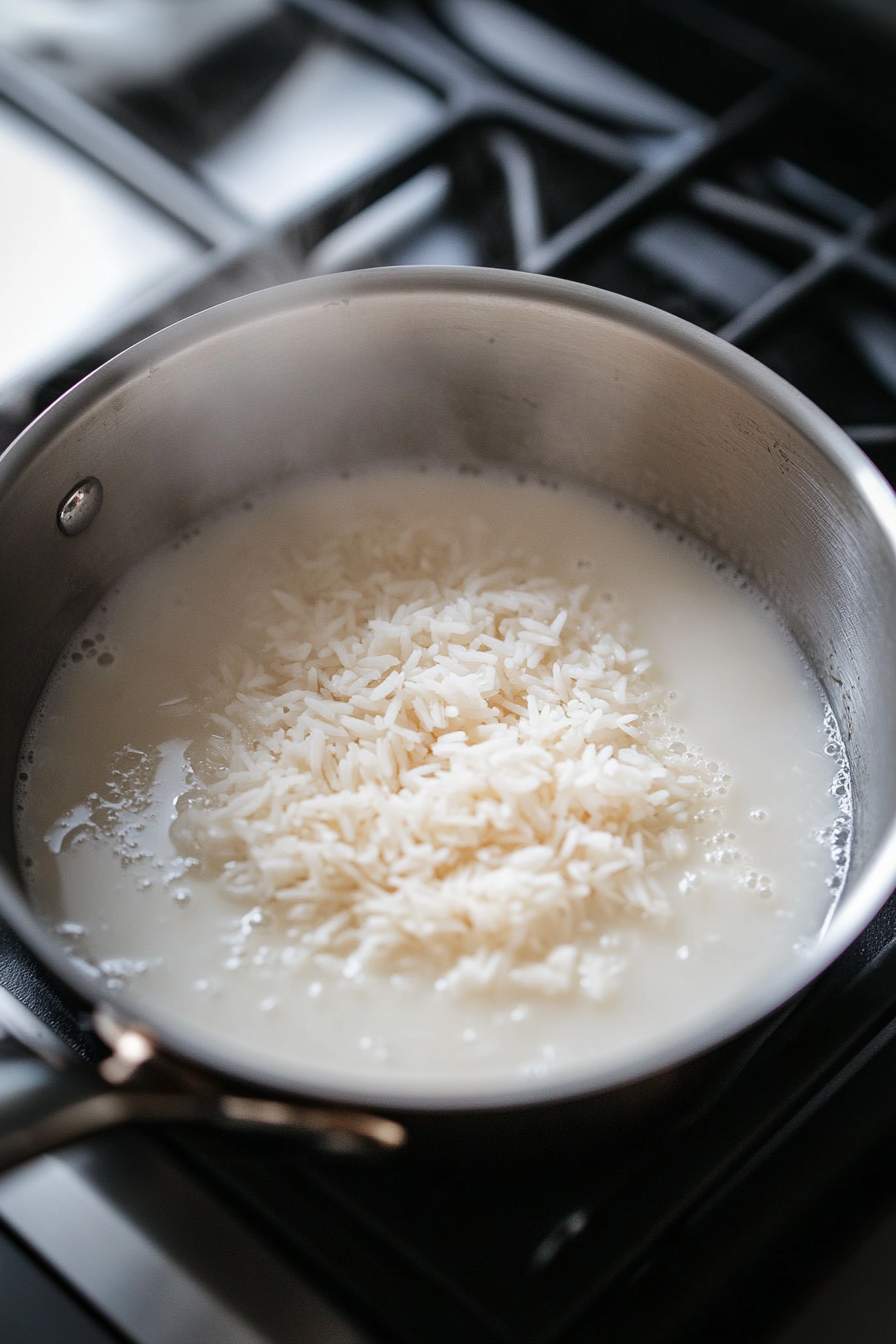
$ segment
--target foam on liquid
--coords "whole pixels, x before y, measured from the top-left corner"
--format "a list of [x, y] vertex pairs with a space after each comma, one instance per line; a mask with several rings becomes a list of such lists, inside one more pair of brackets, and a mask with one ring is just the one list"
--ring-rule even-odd
[[[85, 623], [59, 662], [23, 746], [18, 817], [21, 861], [36, 906], [99, 980], [128, 987], [134, 1001], [159, 1008], [269, 1062], [300, 1063], [317, 1071], [490, 1087], [523, 1075], [559, 1074], [665, 1041], [731, 1008], [759, 982], [800, 956], [800, 946], [817, 935], [844, 876], [848, 847], [848, 779], [835, 724], [816, 681], [777, 618], [747, 585], [675, 528], [577, 488], [496, 473], [474, 475], [431, 466], [392, 468], [302, 484], [198, 528], [137, 565]], [[511, 996], [441, 996], [415, 977], [346, 979], [297, 954], [296, 932], [254, 904], [237, 905], [218, 883], [196, 878], [168, 833], [185, 785], [185, 753], [210, 731], [199, 709], [203, 681], [216, 669], [242, 596], [264, 579], [264, 550], [300, 537], [307, 546], [345, 528], [371, 507], [403, 519], [436, 512], [442, 521], [479, 515], [508, 545], [527, 544], [559, 578], [614, 592], [675, 698], [675, 716], [685, 735], [732, 778], [727, 794], [710, 800], [686, 860], [670, 863], [663, 879], [674, 913], [658, 923], [622, 913], [599, 943], [625, 956], [629, 967], [617, 993], [606, 1003], [517, 992]]]

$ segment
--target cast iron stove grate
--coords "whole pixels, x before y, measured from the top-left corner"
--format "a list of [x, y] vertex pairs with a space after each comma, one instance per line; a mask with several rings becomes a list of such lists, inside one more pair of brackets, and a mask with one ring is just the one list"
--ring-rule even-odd
[[[189, 273], [32, 390], [32, 413], [132, 339], [212, 302], [299, 275], [373, 264], [455, 260], [559, 274], [655, 303], [737, 343], [787, 377], [838, 420], [886, 473], [896, 439], [896, 109], [867, 85], [830, 72], [771, 33], [743, 22], [735, 6], [688, 0], [645, 0], [625, 6], [539, 8], [553, 28], [533, 32], [518, 9], [452, 0], [425, 6], [364, 6], [349, 0], [293, 0], [264, 26], [227, 44], [164, 88], [111, 100], [101, 112], [58, 92], [23, 64], [0, 61], [0, 91], [109, 168], [200, 238], [206, 251]], [[502, 1171], [427, 1165], [410, 1156], [368, 1165], [313, 1156], [282, 1141], [180, 1131], [164, 1140], [186, 1165], [229, 1198], [296, 1266], [309, 1271], [383, 1340], [493, 1342], [755, 1340], [820, 1268], [818, 1228], [830, 1248], [877, 1191], [896, 1186], [896, 1174], [881, 1156], [896, 1119], [896, 912], [890, 904], [854, 948], [797, 1002], [739, 1042], [699, 1112], [620, 1151], [601, 1149], [567, 1163], [511, 1162]], [[352, 169], [346, 180], [266, 221], [221, 193], [204, 167], [236, 125], [261, 105], [289, 65], [319, 43], [411, 78], [427, 91], [433, 113], [408, 142]], [[59, 1008], [36, 968], [10, 946], [3, 960], [5, 981], [47, 1015]]]

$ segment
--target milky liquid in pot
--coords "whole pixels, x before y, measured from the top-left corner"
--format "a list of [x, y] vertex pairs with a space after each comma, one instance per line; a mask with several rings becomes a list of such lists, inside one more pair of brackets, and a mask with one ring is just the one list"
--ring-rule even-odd
[[[555, 1076], [662, 1044], [732, 1009], [765, 978], [781, 972], [820, 931], [842, 878], [847, 847], [848, 787], [839, 738], [817, 682], [773, 611], [749, 586], [673, 526], [567, 484], [487, 472], [475, 474], [434, 466], [389, 468], [305, 482], [207, 523], [150, 556], [127, 575], [78, 632], [49, 684], [22, 751], [18, 818], [23, 871], [37, 908], [99, 980], [121, 986], [150, 1014], [154, 1006], [269, 1063], [299, 1064], [323, 1077], [355, 1075], [485, 1088], [527, 1077]], [[594, 932], [594, 946], [612, 947], [625, 962], [625, 973], [606, 1001], [526, 991], [454, 995], [434, 992], [431, 977], [344, 976], [296, 951], [297, 931], [250, 900], [239, 901], [218, 882], [194, 876], [168, 833], [185, 785], [185, 759], [210, 731], [201, 711], [203, 681], [216, 667], [245, 593], [264, 578], [264, 552], [300, 537], [306, 547], [346, 529], [371, 510], [403, 520], [435, 514], [443, 523], [478, 516], [503, 545], [530, 547], [552, 574], [573, 584], [588, 580], [614, 595], [674, 698], [674, 716], [684, 735], [730, 778], [682, 859], [671, 859], [661, 879], [672, 913], [658, 922], [620, 911]], [[746, 870], [763, 874], [759, 887], [743, 881]]]

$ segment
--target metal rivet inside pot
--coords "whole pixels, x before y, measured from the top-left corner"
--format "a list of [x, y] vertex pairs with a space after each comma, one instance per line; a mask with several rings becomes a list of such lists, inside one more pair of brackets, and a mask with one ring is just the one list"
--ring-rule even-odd
[[100, 510], [103, 500], [103, 488], [101, 482], [95, 477], [90, 476], [80, 481], [68, 492], [59, 505], [57, 512], [57, 525], [64, 535], [72, 537], [82, 532], [94, 521]]

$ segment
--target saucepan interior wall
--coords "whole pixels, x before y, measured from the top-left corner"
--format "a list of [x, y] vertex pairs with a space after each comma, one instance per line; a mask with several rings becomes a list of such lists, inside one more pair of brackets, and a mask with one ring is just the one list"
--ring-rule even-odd
[[[890, 711], [896, 688], [896, 576], [893, 557], [871, 512], [830, 460], [768, 402], [713, 364], [713, 348], [622, 302], [548, 281], [424, 278], [368, 275], [265, 293], [198, 317], [133, 349], [47, 416], [45, 441], [16, 477], [17, 450], [8, 458], [0, 506], [0, 607], [4, 640], [1, 693], [3, 779], [10, 790], [20, 737], [43, 682], [62, 644], [100, 595], [141, 554], [208, 512], [297, 472], [350, 466], [371, 458], [432, 454], [461, 461], [477, 458], [562, 474], [639, 500], [692, 530], [741, 568], [777, 603], [825, 683], [849, 739], [859, 808], [857, 859], [871, 851], [896, 809], [896, 720]], [[68, 488], [88, 473], [102, 480], [106, 498], [98, 520], [79, 538], [64, 538], [55, 527], [56, 508]]]

